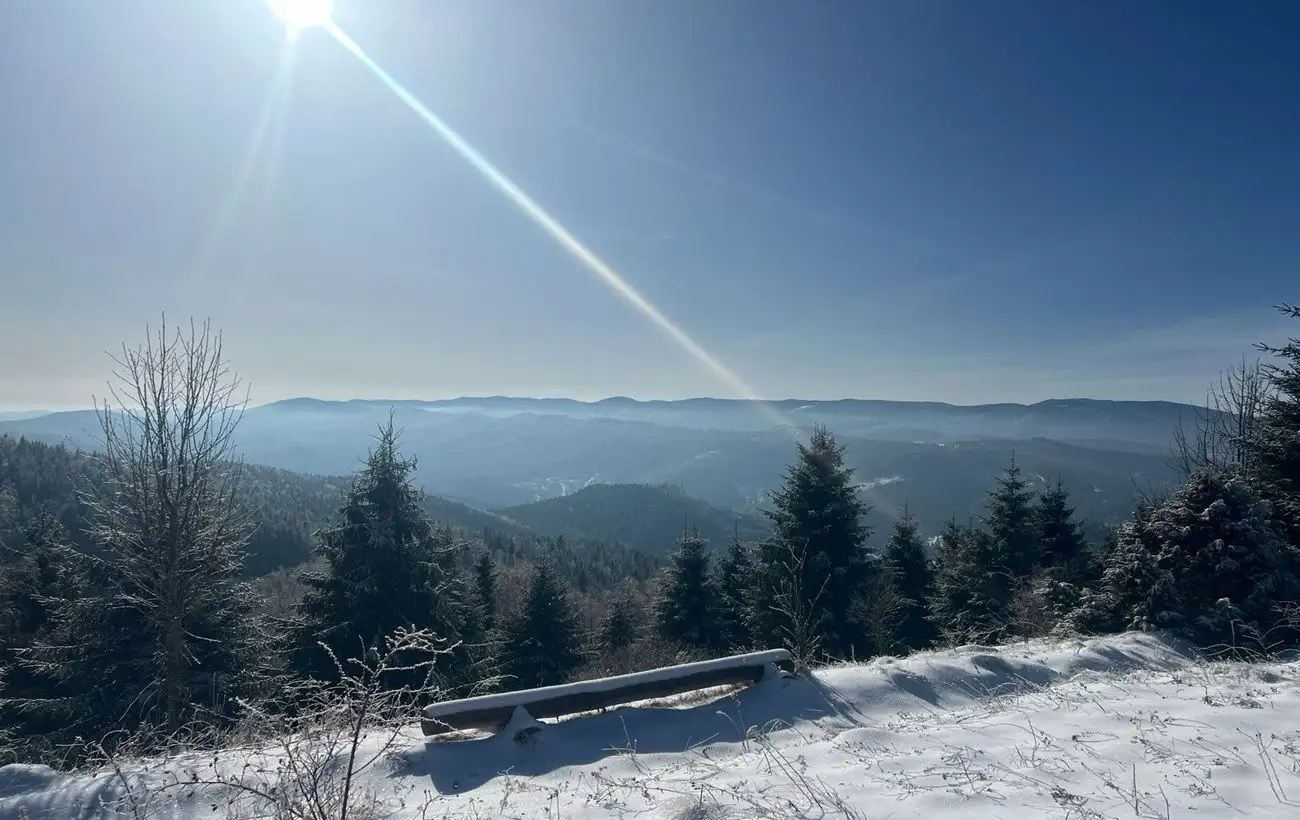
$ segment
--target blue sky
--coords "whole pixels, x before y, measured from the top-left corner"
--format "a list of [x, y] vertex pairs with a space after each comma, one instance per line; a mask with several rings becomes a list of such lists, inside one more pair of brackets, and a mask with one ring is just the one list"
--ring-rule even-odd
[[[766, 397], [867, 397], [976, 403], [1072, 396], [1198, 400], [1206, 384], [1257, 341], [1295, 332], [1269, 306], [1300, 297], [1300, 4], [1291, 3], [786, 0], [338, 0], [337, 22], [376, 60], [708, 350]], [[157, 317], [211, 316], [257, 402], [297, 395], [431, 398], [469, 394], [671, 397], [734, 394], [572, 258], [323, 31], [308, 31], [295, 46], [291, 85], [238, 199], [230, 196], [282, 56], [283, 30], [260, 0], [11, 0], [0, 14], [0, 407], [84, 406], [110, 375], [105, 350], [138, 340]]]

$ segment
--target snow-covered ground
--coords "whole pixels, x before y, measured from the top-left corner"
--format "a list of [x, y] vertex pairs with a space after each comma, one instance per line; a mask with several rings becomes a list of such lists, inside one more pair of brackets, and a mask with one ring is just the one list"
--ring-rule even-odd
[[[1033, 642], [995, 649], [976, 646], [822, 670], [812, 678], [776, 679], [710, 700], [636, 705], [556, 723], [517, 741], [512, 730], [492, 737], [426, 742], [413, 726], [383, 761], [365, 774], [365, 787], [388, 805], [379, 815], [403, 818], [673, 818], [677, 820], [766, 817], [959, 818], [1284, 818], [1300, 817], [1300, 662], [1243, 664], [1199, 662], [1159, 637], [1134, 633], [1084, 642]], [[104, 804], [123, 795], [122, 780], [112, 773], [67, 777], [38, 767], [0, 768], [0, 818], [116, 817]], [[210, 793], [185, 794], [178, 790], [150, 801], [146, 816], [188, 818], [236, 816]], [[138, 790], [186, 760], [133, 762], [127, 774]], [[275, 768], [271, 755], [229, 752], [216, 764], [227, 771]], [[213, 764], [211, 754], [187, 761], [196, 767]]]

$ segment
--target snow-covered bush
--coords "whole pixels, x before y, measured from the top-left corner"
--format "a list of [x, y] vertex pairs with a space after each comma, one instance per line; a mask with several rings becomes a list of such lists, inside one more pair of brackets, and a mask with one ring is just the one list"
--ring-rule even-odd
[[1108, 557], [1100, 592], [1082, 605], [1076, 616], [1077, 625], [1090, 631], [1136, 628], [1175, 629], [1204, 645], [1256, 649], [1274, 649], [1295, 644], [1300, 635], [1282, 613], [1300, 599], [1300, 551], [1286, 540], [1285, 529], [1270, 503], [1245, 479], [1233, 472], [1204, 472], [1195, 474], [1167, 500], [1141, 510], [1119, 530], [1116, 545]]

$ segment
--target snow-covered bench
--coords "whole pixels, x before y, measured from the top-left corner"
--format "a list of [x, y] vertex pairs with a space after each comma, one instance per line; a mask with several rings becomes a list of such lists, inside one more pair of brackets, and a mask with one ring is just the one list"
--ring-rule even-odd
[[475, 697], [431, 704], [423, 710], [422, 729], [427, 737], [465, 728], [499, 731], [513, 720], [554, 717], [595, 710], [642, 700], [664, 697], [719, 686], [751, 683], [793, 668], [793, 660], [788, 650], [776, 649], [586, 681]]

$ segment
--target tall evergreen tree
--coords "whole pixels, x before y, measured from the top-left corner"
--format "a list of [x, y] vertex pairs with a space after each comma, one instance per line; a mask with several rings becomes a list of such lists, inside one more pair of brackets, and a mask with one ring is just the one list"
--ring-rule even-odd
[[[0, 544], [0, 646], [15, 648], [31, 646], [35, 636], [46, 631], [60, 601], [69, 597], [80, 587], [84, 591], [84, 578], [72, 579], [79, 566], [71, 550], [67, 532], [58, 520], [46, 512], [41, 512], [23, 527], [23, 547], [8, 555], [9, 548]], [[13, 659], [0, 657], [0, 664]]]
[[979, 577], [979, 554], [987, 537], [974, 526], [960, 523], [954, 515], [946, 524], [938, 539], [935, 589], [931, 616], [938, 631], [947, 643], [958, 644], [971, 640], [979, 630], [978, 617], [972, 605], [975, 599], [975, 587]]
[[1032, 493], [1013, 459], [989, 494], [984, 522], [988, 530], [971, 527], [950, 530], [953, 545], [942, 558], [949, 565], [940, 567], [940, 595], [946, 628], [954, 639], [993, 642], [1002, 641], [1012, 633], [1012, 602], [1017, 591], [1027, 582], [1038, 564], [1039, 554]]
[[[786, 470], [784, 484], [771, 498], [772, 508], [764, 511], [773, 524], [772, 536], [760, 543], [756, 560], [751, 629], [759, 642], [788, 641], [793, 620], [814, 623], [821, 650], [836, 656], [865, 655], [871, 643], [856, 614], [856, 604], [872, 578], [874, 566], [866, 545], [870, 532], [863, 519], [869, 508], [860, 498], [853, 482], [853, 470], [844, 464], [844, 449], [826, 428], [818, 426], [807, 444], [797, 444], [798, 459]], [[797, 597], [807, 612], [789, 612], [791, 602]]]
[[1090, 581], [1089, 558], [1081, 524], [1074, 518], [1075, 508], [1069, 504], [1069, 496], [1059, 479], [1055, 486], [1040, 493], [1033, 511], [1034, 528], [1041, 550], [1041, 565], [1056, 571], [1059, 580], [1071, 583], [1086, 583]]
[[[1264, 367], [1269, 391], [1250, 449], [1269, 494], [1277, 498], [1287, 521], [1291, 539], [1300, 543], [1300, 338], [1294, 337], [1280, 347], [1262, 346], [1263, 350], [1280, 359], [1279, 363]], [[1300, 306], [1281, 305], [1278, 309], [1287, 316], [1300, 319]]]
[[625, 594], [615, 598], [601, 622], [599, 631], [597, 649], [600, 653], [612, 653], [626, 649], [636, 643], [640, 638], [640, 627], [637, 610], [632, 599]]
[[887, 647], [886, 651], [925, 649], [933, 646], [937, 638], [937, 632], [931, 613], [931, 601], [935, 593], [935, 570], [919, 537], [917, 519], [906, 509], [903, 516], [895, 521], [893, 532], [886, 543], [882, 557], [883, 568], [887, 574], [886, 579], [903, 602], [899, 622], [893, 631], [896, 647]]
[[92, 690], [88, 680], [75, 680], [43, 667], [30, 651], [42, 643], [60, 645], [76, 640], [61, 628], [70, 603], [93, 592], [86, 561], [74, 550], [60, 521], [44, 511], [23, 527], [24, 545], [15, 555], [0, 557], [0, 669], [8, 669], [0, 685], [0, 730], [12, 730], [11, 742], [22, 747], [24, 759], [39, 759], [56, 744], [70, 739], [65, 729], [68, 715], [44, 707]]
[[577, 615], [548, 558], [543, 558], [536, 566], [522, 608], [503, 627], [505, 672], [512, 678], [506, 684], [509, 689], [524, 689], [565, 683], [583, 662], [583, 636]]
[[[460, 548], [450, 531], [435, 528], [425, 513], [422, 493], [410, 483], [415, 462], [404, 458], [398, 450], [398, 434], [390, 417], [360, 474], [356, 476], [333, 525], [318, 532], [318, 553], [324, 560], [324, 569], [303, 575], [308, 591], [301, 605], [302, 624], [296, 635], [294, 661], [297, 670], [320, 680], [334, 680], [338, 673], [330, 651], [350, 672], [349, 658], [362, 658], [371, 647], [383, 651], [385, 639], [399, 628], [428, 629], [449, 645], [464, 638], [474, 608], [464, 581], [455, 569], [456, 554]], [[439, 663], [440, 672], [450, 684], [467, 683], [469, 658], [462, 651]], [[420, 669], [393, 673], [387, 682], [390, 686], [420, 685], [426, 672]]]
[[485, 550], [477, 557], [474, 566], [474, 581], [476, 600], [480, 613], [482, 630], [488, 632], [495, 628], [496, 614], [496, 580], [495, 563], [489, 551]]
[[664, 639], [700, 649], [716, 648], [719, 643], [719, 596], [709, 570], [710, 557], [707, 551], [707, 542], [695, 532], [687, 532], [682, 535], [663, 575], [653, 609], [658, 634]]
[[753, 643], [749, 627], [749, 596], [753, 586], [754, 566], [750, 547], [736, 536], [729, 540], [727, 552], [718, 568], [716, 585], [719, 603], [719, 635], [723, 646], [730, 649], [742, 649], [751, 647]]
[[1010, 582], [1015, 583], [1027, 578], [1038, 564], [1040, 556], [1032, 492], [1027, 481], [1022, 478], [1022, 471], [1013, 458], [988, 496], [986, 513], [984, 519], [998, 563], [986, 569], [1004, 573]]
[[[16, 517], [17, 499], [12, 487], [0, 484], [0, 551], [8, 549], [8, 541], [7, 536], [13, 527]], [[13, 447], [13, 441], [7, 434], [0, 437], [0, 457], [7, 455], [4, 451]]]

